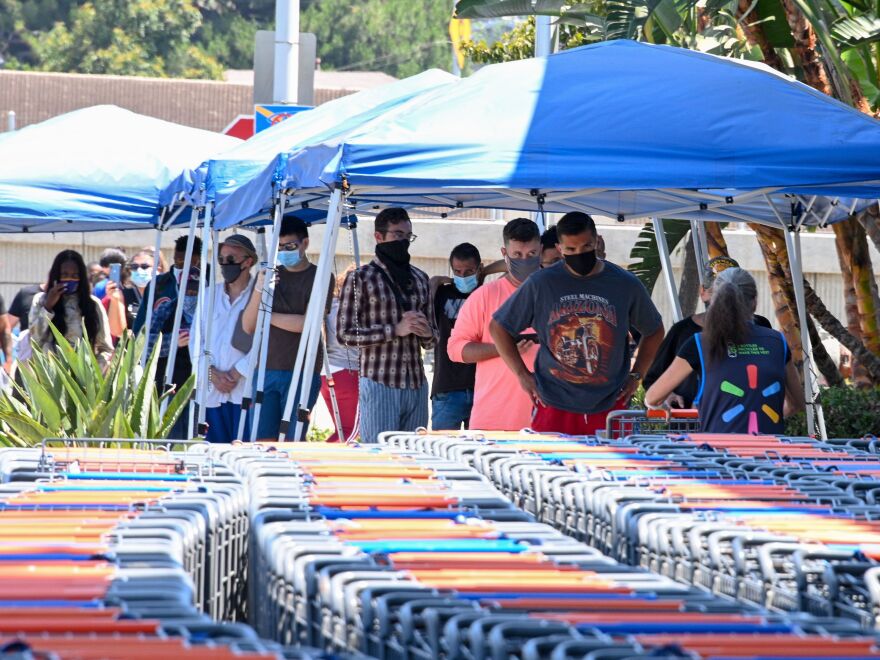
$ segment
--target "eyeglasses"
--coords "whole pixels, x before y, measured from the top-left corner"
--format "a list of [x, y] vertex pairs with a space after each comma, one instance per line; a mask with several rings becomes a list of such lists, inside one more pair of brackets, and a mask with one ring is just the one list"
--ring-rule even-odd
[[417, 239], [417, 235], [412, 233], [408, 233], [398, 230], [394, 230], [392, 231], [387, 231], [385, 234], [386, 238], [389, 234], [390, 235], [394, 236], [395, 240], [406, 240], [410, 243], [412, 243]]
[[289, 252], [298, 250], [300, 247], [300, 242], [290, 242], [282, 244], [279, 244], [279, 250]]
[[132, 271], [141, 270], [150, 270], [154, 267], [152, 264], [142, 263], [133, 263], [129, 266]]

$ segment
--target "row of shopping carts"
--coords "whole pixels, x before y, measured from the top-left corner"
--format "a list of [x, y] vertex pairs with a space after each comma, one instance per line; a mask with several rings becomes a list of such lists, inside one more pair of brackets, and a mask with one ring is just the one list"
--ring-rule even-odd
[[0, 657], [101, 659], [168, 658], [323, 658], [323, 653], [283, 648], [279, 643], [263, 641], [243, 621], [246, 614], [246, 566], [248, 539], [248, 499], [244, 484], [225, 465], [211, 457], [203, 445], [169, 447], [141, 442], [139, 448], [99, 442], [62, 442], [34, 449], [0, 449]]
[[[628, 564], [580, 541], [557, 525], [555, 501], [533, 491], [530, 484], [541, 484], [543, 471], [583, 479], [574, 466], [561, 463], [563, 450], [582, 459], [575, 447], [600, 447], [574, 440], [559, 442], [556, 460], [535, 451], [550, 448], [554, 440], [538, 437], [531, 448], [515, 445], [531, 439], [513, 436], [494, 440], [394, 434], [382, 448], [300, 444], [212, 448], [212, 454], [238, 474], [250, 493], [251, 548], [249, 604], [258, 633], [286, 644], [297, 643], [381, 658], [529, 658], [751, 658], [880, 657], [877, 635], [846, 618], [769, 611], [766, 607], [683, 583], [669, 575]], [[489, 460], [488, 451], [503, 453], [505, 459]], [[502, 491], [509, 493], [523, 507], [514, 507]], [[515, 458], [528, 459], [520, 470]], [[533, 513], [552, 523], [536, 521]]]
[[768, 437], [693, 435], [681, 437], [631, 436], [621, 441], [531, 434], [499, 434], [464, 437], [390, 434], [383, 439], [388, 445], [472, 465], [526, 511], [572, 536], [628, 564], [639, 566], [717, 594], [764, 606], [775, 612], [805, 612], [824, 617], [847, 617], [867, 629], [874, 629], [880, 609], [880, 511], [878, 504], [880, 459], [857, 442]]

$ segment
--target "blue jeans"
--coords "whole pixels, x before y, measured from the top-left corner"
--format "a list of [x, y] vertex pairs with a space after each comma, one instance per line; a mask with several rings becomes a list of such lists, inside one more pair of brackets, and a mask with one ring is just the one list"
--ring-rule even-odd
[[394, 388], [381, 384], [362, 376], [359, 381], [360, 433], [362, 443], [377, 443], [379, 433], [387, 431], [413, 431], [428, 424], [428, 385], [425, 381], [419, 389]]
[[213, 443], [228, 443], [237, 439], [239, 422], [241, 413], [241, 405], [230, 402], [225, 402], [216, 407], [206, 409], [206, 421], [208, 425], [208, 431], [206, 437], [207, 441]]
[[468, 429], [474, 395], [473, 390], [461, 390], [434, 394], [432, 398], [432, 430], [460, 430], [462, 426]]
[[[261, 440], [277, 440], [280, 432], [280, 425], [287, 399], [292, 377], [292, 372], [283, 370], [266, 370], [263, 391], [263, 398], [257, 430], [256, 439]], [[310, 410], [314, 407], [320, 392], [321, 379], [319, 374], [313, 374], [307, 405]], [[296, 423], [296, 406], [291, 413], [291, 431]], [[309, 426], [305, 423], [300, 441], [304, 439]], [[299, 391], [296, 392], [295, 399], [299, 398]], [[288, 436], [288, 440], [298, 439]]]

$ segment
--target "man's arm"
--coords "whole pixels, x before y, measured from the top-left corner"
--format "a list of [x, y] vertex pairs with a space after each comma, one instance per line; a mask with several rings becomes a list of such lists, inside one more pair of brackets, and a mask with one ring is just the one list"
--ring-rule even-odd
[[450, 359], [455, 362], [466, 363], [475, 363], [499, 357], [495, 344], [482, 342], [483, 315], [485, 311], [485, 306], [479, 288], [462, 305], [448, 341], [447, 352]]
[[520, 384], [535, 405], [544, 405], [538, 392], [534, 375], [527, 368], [521, 356], [515, 337], [511, 334], [493, 318], [490, 323], [490, 333], [497, 347], [500, 356], [507, 366], [517, 378]]
[[390, 323], [375, 323], [368, 325], [361, 322], [366, 315], [363, 309], [359, 309], [355, 304], [356, 296], [361, 307], [365, 306], [369, 302], [361, 282], [362, 275], [357, 271], [353, 271], [347, 275], [341, 294], [339, 310], [337, 321], [337, 338], [340, 344], [355, 347], [368, 347], [392, 341], [396, 335], [394, 325]]
[[[649, 335], [643, 335], [637, 349], [636, 358], [632, 367], [631, 371], [644, 374], [646, 370], [652, 363], [659, 347], [663, 340], [664, 336], [664, 329], [661, 322], [659, 327]], [[628, 377], [621, 389], [619, 398], [628, 401], [638, 389], [640, 382], [634, 378]]]
[[806, 404], [805, 399], [805, 392], [793, 360], [787, 362], [785, 370], [785, 390], [783, 410], [783, 415], [787, 417], [804, 409]]
[[431, 290], [430, 285], [426, 288], [427, 298], [423, 307], [422, 311], [425, 315], [432, 335], [427, 337], [419, 336], [419, 342], [421, 347], [427, 350], [433, 348], [439, 340], [439, 334], [436, 319], [434, 300], [434, 295]]

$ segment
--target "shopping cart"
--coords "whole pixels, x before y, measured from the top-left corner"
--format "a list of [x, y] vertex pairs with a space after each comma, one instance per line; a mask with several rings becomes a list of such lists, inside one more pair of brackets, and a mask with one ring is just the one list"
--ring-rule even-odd
[[651, 410], [632, 409], [611, 411], [607, 416], [606, 427], [605, 431], [598, 434], [602, 438], [611, 439], [624, 438], [631, 435], [644, 434], [658, 435], [677, 434], [696, 432], [700, 430], [699, 412], [695, 409]]

